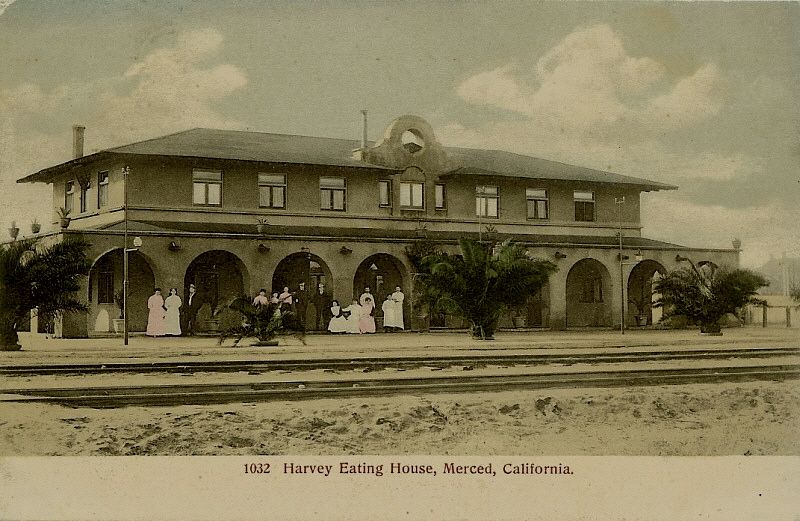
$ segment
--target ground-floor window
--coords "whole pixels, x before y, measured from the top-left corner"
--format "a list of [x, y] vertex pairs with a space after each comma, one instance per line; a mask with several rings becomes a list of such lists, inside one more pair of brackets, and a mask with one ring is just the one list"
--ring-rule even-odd
[[109, 304], [114, 303], [114, 275], [113, 271], [109, 270], [107, 271], [100, 271], [98, 274], [98, 304]]

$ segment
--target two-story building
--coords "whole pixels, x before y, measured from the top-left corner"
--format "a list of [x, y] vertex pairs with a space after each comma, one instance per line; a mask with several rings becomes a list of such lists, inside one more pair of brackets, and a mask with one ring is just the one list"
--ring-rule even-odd
[[[403, 116], [392, 122], [378, 142], [237, 131], [194, 129], [83, 156], [83, 127], [75, 127], [75, 158], [18, 180], [53, 184], [53, 225], [60, 207], [71, 209], [69, 225], [50, 234], [84, 236], [90, 242], [93, 265], [82, 292], [90, 308], [86, 315], [63, 326], [66, 337], [108, 332], [120, 312], [113, 296], [121, 290], [124, 228], [143, 245], [130, 254], [130, 330], [144, 331], [147, 315], [146, 302], [154, 287], [177, 288], [182, 296], [193, 282], [209, 303], [202, 315], [235, 294], [299, 289], [301, 281], [310, 292], [321, 283], [334, 298], [345, 304], [368, 285], [379, 301], [398, 284], [412, 297], [416, 274], [404, 250], [416, 241], [429, 240], [455, 252], [459, 237], [512, 239], [526, 246], [532, 255], [554, 261], [559, 269], [539, 294], [532, 295], [524, 315], [528, 327], [562, 328], [619, 325], [625, 300], [626, 325], [653, 323], [651, 280], [657, 273], [677, 267], [676, 255], [719, 264], [738, 265], [738, 249], [691, 249], [641, 237], [640, 193], [677, 188], [666, 184], [502, 151], [442, 147], [429, 124], [417, 116]], [[315, 329], [317, 310], [310, 304], [306, 323]], [[433, 326], [456, 325], [433, 316]]]

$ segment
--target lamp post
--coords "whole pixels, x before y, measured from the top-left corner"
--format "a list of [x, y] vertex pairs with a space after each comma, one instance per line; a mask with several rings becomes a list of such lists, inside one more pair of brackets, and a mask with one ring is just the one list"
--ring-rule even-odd
[[625, 330], [625, 290], [624, 279], [623, 250], [622, 227], [622, 206], [625, 202], [625, 196], [613, 199], [618, 209], [618, 220], [619, 228], [618, 232], [619, 244], [619, 253], [620, 289], [621, 300], [620, 307], [621, 314], [620, 331], [624, 336]]
[[142, 246], [142, 241], [140, 237], [136, 236], [133, 240], [134, 248], [128, 248], [128, 216], [127, 212], [128, 202], [128, 186], [127, 179], [130, 170], [127, 165], [122, 169], [123, 181], [123, 209], [124, 231], [123, 264], [123, 330], [124, 344], [126, 347], [129, 343], [128, 308], [129, 278], [129, 252], [136, 251]]
[[636, 262], [624, 262], [626, 258], [623, 248], [622, 219], [622, 206], [625, 202], [625, 196], [613, 199], [618, 209], [618, 234], [619, 241], [618, 245], [619, 249], [618, 255], [619, 259], [620, 287], [620, 295], [621, 299], [620, 306], [621, 317], [620, 324], [620, 333], [624, 335], [625, 331], [626, 311], [626, 287], [624, 279], [624, 266], [629, 265], [634, 265], [641, 261], [643, 257], [641, 250], [637, 250], [634, 257]]
[[[124, 332], [124, 345], [127, 346], [129, 342], [128, 313], [129, 274], [128, 276], [129, 262], [129, 253], [138, 250], [142, 245], [142, 239], [138, 236], [133, 239], [134, 248], [124, 248], [123, 262], [124, 266], [123, 285], [123, 310]], [[126, 235], [126, 247], [127, 245], [127, 233]]]

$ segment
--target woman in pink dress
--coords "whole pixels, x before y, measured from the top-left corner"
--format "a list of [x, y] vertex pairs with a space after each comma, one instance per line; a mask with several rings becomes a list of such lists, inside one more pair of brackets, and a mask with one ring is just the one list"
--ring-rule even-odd
[[370, 297], [366, 297], [363, 304], [361, 306], [361, 312], [359, 320], [359, 329], [361, 333], [375, 333], [376, 329], [374, 317], [372, 315], [374, 308], [374, 303]]
[[161, 294], [161, 288], [156, 288], [154, 293], [148, 300], [149, 313], [146, 334], [153, 337], [164, 336], [166, 332], [165, 315], [164, 300]]

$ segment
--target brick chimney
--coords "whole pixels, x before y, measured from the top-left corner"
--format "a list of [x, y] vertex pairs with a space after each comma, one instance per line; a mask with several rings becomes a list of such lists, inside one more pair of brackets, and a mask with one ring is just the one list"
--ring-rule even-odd
[[85, 128], [84, 126], [75, 124], [72, 128], [73, 128], [73, 160], [84, 156], [84, 134]]

